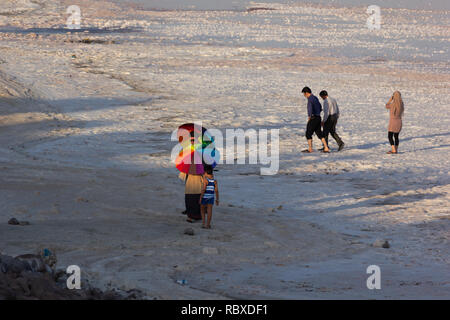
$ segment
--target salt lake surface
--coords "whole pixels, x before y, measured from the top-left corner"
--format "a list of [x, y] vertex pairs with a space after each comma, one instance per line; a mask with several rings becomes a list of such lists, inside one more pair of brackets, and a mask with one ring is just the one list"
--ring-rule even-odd
[[167, 0], [163, 1], [159, 0], [126, 0], [119, 2], [123, 3], [127, 2], [141, 4], [145, 9], [168, 10], [234, 10], [241, 11], [251, 7], [255, 7], [269, 3], [294, 4], [311, 3], [329, 6], [338, 6], [357, 7], [373, 5], [377, 5], [383, 8], [400, 8], [415, 9], [438, 10], [450, 10], [450, 2], [445, 0], [431, 0], [427, 1], [415, 0], [333, 0], [329, 1], [323, 0], [309, 0], [305, 1], [293, 0], [259, 0], [255, 1], [245, 0], [229, 0], [225, 1], [217, 0]]

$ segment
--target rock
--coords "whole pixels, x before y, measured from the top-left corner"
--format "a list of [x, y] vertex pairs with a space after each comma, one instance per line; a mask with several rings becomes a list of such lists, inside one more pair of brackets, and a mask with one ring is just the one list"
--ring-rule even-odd
[[[127, 297], [125, 297], [129, 300], [140, 300], [144, 299], [145, 295], [145, 293], [140, 290], [136, 289], [133, 289], [126, 292], [127, 293]], [[116, 296], [115, 297], [113, 300], [117, 299], [118, 294], [114, 291], [109, 291]], [[108, 293], [108, 292], [104, 294], [107, 295]]]
[[66, 272], [67, 271], [60, 269], [62, 270], [59, 270], [55, 271], [54, 276], [54, 280], [58, 283], [63, 285], [67, 283], [67, 280], [69, 276]]
[[267, 247], [272, 248], [280, 248], [280, 246], [277, 242], [271, 241], [265, 241], [264, 243]]
[[23, 272], [24, 271], [30, 271], [31, 269], [30, 265], [27, 263], [18, 259], [12, 258], [14, 257], [4, 255], [0, 255], [0, 269], [1, 269], [3, 273], [10, 273], [19, 274]]
[[372, 245], [373, 247], [382, 248], [390, 248], [390, 243], [386, 240], [377, 239]]
[[204, 247], [203, 249], [203, 253], [206, 254], [215, 255], [219, 254], [219, 252], [217, 248], [209, 247]]
[[[38, 255], [29, 254], [21, 255], [16, 258], [6, 255], [0, 254], [0, 300], [8, 299], [9, 300], [74, 300], [130, 300], [143, 299], [146, 295], [135, 287], [129, 288], [127, 292], [116, 291], [115, 289], [104, 292], [89, 285], [88, 279], [85, 279], [81, 290], [69, 290], [66, 286], [66, 280], [68, 276], [64, 270], [58, 270], [53, 273], [41, 272], [36, 272], [31, 269], [37, 269], [36, 261], [42, 263], [49, 257], [55, 257], [49, 250], [44, 248]], [[32, 265], [34, 260], [34, 268], [31, 268], [30, 261]]]
[[15, 259], [19, 260], [28, 264], [32, 272], [46, 272], [47, 270], [45, 263], [41, 256], [32, 254], [26, 254], [15, 257]]
[[13, 225], [17, 225], [24, 226], [29, 225], [31, 224], [27, 221], [20, 221], [15, 218], [11, 218], [8, 222], [8, 224]]
[[8, 224], [13, 225], [17, 225], [21, 224], [19, 222], [16, 218], [11, 218], [8, 222]]
[[185, 228], [184, 234], [187, 235], [193, 236], [195, 233], [193, 229], [191, 228], [187, 228], [186, 230]]

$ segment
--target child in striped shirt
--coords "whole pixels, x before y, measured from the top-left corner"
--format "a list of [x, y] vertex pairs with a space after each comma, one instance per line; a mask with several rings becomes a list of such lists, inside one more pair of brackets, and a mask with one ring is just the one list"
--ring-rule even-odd
[[[202, 228], [211, 229], [212, 209], [215, 200], [217, 207], [219, 204], [219, 193], [218, 189], [217, 180], [214, 179], [213, 170], [212, 166], [208, 165], [205, 165], [205, 170], [203, 186], [202, 192], [200, 196], [199, 202], [201, 205], [201, 214], [203, 223]], [[207, 219], [205, 219], [206, 213], [207, 210]], [[215, 194], [216, 200], [214, 197]]]

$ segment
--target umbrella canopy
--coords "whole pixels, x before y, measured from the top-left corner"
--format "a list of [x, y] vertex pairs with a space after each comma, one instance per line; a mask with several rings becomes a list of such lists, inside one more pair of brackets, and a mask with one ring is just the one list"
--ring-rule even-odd
[[191, 123], [182, 125], [178, 129], [178, 133], [177, 133], [179, 142], [183, 149], [182, 150], [175, 161], [176, 167], [179, 171], [188, 174], [204, 174], [204, 163], [211, 164], [213, 168], [217, 165], [218, 153], [214, 145], [214, 139], [207, 133], [207, 129], [201, 126]]

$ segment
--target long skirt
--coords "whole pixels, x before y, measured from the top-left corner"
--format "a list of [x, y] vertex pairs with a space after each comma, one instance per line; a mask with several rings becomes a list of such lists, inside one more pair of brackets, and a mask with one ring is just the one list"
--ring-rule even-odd
[[200, 197], [201, 194], [185, 194], [186, 213], [188, 217], [189, 218], [195, 220], [201, 220], [201, 214], [199, 201]]

